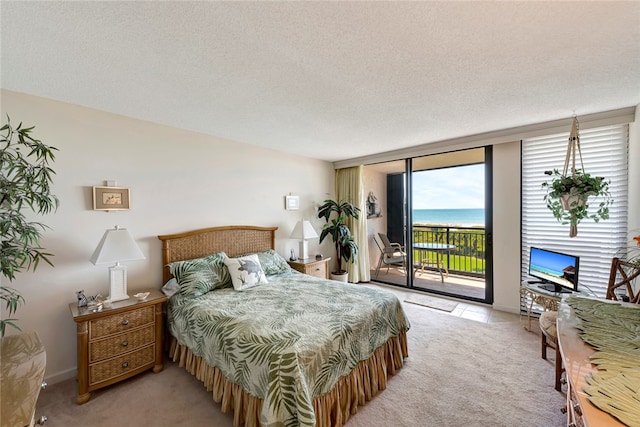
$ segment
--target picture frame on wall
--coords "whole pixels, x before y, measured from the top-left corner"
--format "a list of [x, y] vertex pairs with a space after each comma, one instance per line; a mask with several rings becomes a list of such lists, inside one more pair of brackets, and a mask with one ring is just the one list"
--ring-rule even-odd
[[106, 211], [117, 210], [130, 210], [130, 188], [122, 187], [93, 186], [93, 209], [96, 210]]
[[299, 196], [293, 196], [289, 195], [291, 196], [285, 196], [285, 209], [288, 210], [298, 210], [300, 205], [299, 200]]

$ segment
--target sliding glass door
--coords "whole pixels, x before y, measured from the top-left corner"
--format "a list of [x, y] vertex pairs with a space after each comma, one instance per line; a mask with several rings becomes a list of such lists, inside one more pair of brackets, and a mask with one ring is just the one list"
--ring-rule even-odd
[[[372, 280], [404, 286], [424, 291], [490, 303], [493, 299], [491, 281], [491, 149], [480, 148], [451, 153], [427, 156], [368, 166], [365, 168], [371, 199], [377, 205], [368, 212], [368, 227], [371, 244], [370, 248], [372, 272]], [[380, 234], [384, 234], [395, 249], [402, 247], [401, 252], [385, 259], [385, 250]], [[404, 264], [396, 262], [399, 254], [404, 258]]]

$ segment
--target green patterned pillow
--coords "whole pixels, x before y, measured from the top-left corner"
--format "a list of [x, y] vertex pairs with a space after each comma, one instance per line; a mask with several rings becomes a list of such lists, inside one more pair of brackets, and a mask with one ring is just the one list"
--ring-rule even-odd
[[180, 294], [193, 297], [200, 296], [212, 290], [219, 288], [227, 287], [231, 284], [231, 280], [228, 269], [224, 266], [224, 260], [228, 258], [224, 252], [214, 254], [200, 258], [175, 262], [168, 265], [171, 273], [176, 279], [180, 287]]
[[258, 258], [261, 265], [266, 275], [272, 275], [279, 274], [290, 271], [291, 268], [285, 259], [273, 249], [268, 250], [263, 252], [257, 253]]
[[240, 291], [259, 285], [268, 283], [264, 272], [260, 264], [259, 258], [256, 254], [235, 258], [228, 258], [224, 260], [224, 263], [228, 268], [233, 286], [236, 291]]

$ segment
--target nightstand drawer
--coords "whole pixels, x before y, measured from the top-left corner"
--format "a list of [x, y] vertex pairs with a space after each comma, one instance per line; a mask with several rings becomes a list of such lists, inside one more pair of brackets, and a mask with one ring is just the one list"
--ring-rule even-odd
[[305, 273], [311, 276], [322, 278], [326, 278], [327, 276], [326, 264], [327, 263], [323, 262], [321, 263], [317, 263], [312, 266], [308, 266]]
[[329, 278], [328, 269], [328, 263], [331, 258], [322, 258], [318, 260], [309, 258], [305, 260], [287, 261], [290, 266], [297, 271], [312, 276], [325, 279]]
[[121, 334], [111, 338], [90, 342], [89, 363], [93, 363], [102, 360], [110, 358], [123, 353], [132, 351], [143, 346], [154, 343], [155, 339], [155, 334], [154, 325], [151, 324], [141, 329]]
[[89, 341], [94, 339], [129, 330], [147, 324], [154, 322], [154, 307], [149, 306], [139, 309], [129, 311], [125, 313], [117, 314], [111, 316], [89, 321]]
[[95, 364], [89, 366], [89, 385], [90, 387], [98, 383], [113, 379], [147, 365], [151, 366], [155, 361], [155, 345], [150, 345], [146, 347], [130, 353], [125, 354], [119, 357]]

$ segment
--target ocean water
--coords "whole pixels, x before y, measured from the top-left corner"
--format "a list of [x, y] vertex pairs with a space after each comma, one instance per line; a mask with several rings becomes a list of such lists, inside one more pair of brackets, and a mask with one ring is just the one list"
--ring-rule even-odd
[[484, 226], [485, 222], [485, 209], [418, 209], [413, 211], [413, 224], [445, 225], [454, 225], [467, 227], [474, 226]]

